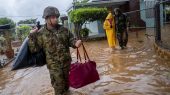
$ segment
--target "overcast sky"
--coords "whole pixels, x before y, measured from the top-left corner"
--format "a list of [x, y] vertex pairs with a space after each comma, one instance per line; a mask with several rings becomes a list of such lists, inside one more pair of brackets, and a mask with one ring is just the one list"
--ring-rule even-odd
[[[0, 17], [8, 16], [9, 17], [16, 21], [23, 19], [32, 18], [38, 18], [38, 20], [41, 20], [44, 8], [48, 6], [54, 6], [58, 8], [61, 14], [65, 14], [66, 12], [66, 10], [72, 2], [74, 0], [0, 0]], [[20, 17], [22, 16], [34, 16], [32, 17]], [[13, 17], [15, 16], [20, 16], [18, 17]]]

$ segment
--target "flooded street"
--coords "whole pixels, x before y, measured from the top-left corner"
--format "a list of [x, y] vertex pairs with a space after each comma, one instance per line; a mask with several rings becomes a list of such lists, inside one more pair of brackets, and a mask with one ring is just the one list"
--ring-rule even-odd
[[[110, 53], [108, 47], [106, 40], [85, 42], [85, 46], [90, 57], [90, 59], [96, 61], [97, 65], [97, 69], [101, 79], [96, 82], [81, 88], [77, 89], [70, 88], [71, 94], [74, 95], [170, 95], [170, 60], [165, 60], [157, 56], [153, 48], [153, 38], [145, 36], [145, 33], [138, 33], [139, 37], [136, 39], [136, 33], [134, 32], [129, 34], [129, 41], [127, 49], [122, 50], [116, 49], [114, 52]], [[50, 83], [50, 78], [49, 73], [46, 67], [47, 66], [22, 69], [17, 71], [10, 71], [11, 67], [7, 65], [7, 67], [0, 70], [0, 95], [53, 95], [54, 93]], [[73, 61], [77, 57], [75, 56], [76, 50], [71, 50]]]

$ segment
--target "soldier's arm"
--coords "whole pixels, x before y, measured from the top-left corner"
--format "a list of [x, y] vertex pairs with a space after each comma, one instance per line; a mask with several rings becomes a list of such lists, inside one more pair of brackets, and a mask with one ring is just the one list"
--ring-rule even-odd
[[35, 32], [31, 33], [30, 33], [28, 37], [29, 37], [29, 43], [28, 41], [29, 47], [29, 49], [31, 53], [39, 52], [38, 51], [42, 48], [42, 44], [43, 42], [42, 41], [42, 37], [40, 33], [40, 31]]
[[126, 15], [126, 23], [127, 29], [125, 30], [129, 31], [130, 24], [129, 19], [128, 15], [127, 17]]
[[130, 24], [129, 23], [129, 17], [126, 15], [125, 14], [126, 25], [128, 28]]

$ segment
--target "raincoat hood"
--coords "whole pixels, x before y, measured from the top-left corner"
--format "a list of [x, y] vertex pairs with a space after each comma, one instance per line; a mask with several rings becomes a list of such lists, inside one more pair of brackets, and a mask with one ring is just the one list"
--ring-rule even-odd
[[109, 13], [106, 18], [107, 19], [112, 19], [113, 17], [112, 13]]

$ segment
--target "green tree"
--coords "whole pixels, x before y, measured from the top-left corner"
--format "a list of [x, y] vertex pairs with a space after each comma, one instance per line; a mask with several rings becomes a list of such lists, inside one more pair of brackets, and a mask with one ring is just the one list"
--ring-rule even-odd
[[170, 14], [170, 10], [166, 10], [166, 14]]
[[[31, 26], [26, 25], [27, 24], [36, 24], [37, 19], [24, 19], [26, 20], [21, 20], [16, 24], [20, 25], [17, 27], [17, 32], [16, 30], [17, 34], [17, 35], [20, 41], [22, 42], [28, 35], [30, 30], [31, 30]], [[22, 23], [23, 25], [21, 25]], [[24, 24], [25, 24], [25, 25], [24, 25]]]
[[[14, 39], [16, 35], [15, 34], [15, 29], [16, 23], [11, 19], [4, 17], [5, 18], [0, 18], [0, 25], [4, 25], [9, 24], [10, 26], [10, 30], [8, 31], [10, 35], [8, 36], [11, 36], [12, 39]], [[1, 34], [3, 34], [2, 32]]]
[[31, 29], [31, 27], [26, 25], [22, 25], [17, 27], [17, 32], [16, 30], [17, 34], [17, 35], [21, 42], [27, 37]]
[[27, 19], [25, 20], [21, 20], [17, 23], [20, 24], [35, 24], [37, 19]]
[[7, 47], [6, 50], [9, 51], [7, 50], [11, 51], [12, 50], [11, 41], [11, 40], [15, 38], [15, 27], [16, 25], [14, 21], [8, 18], [4, 17], [5, 18], [0, 18], [0, 25], [5, 25], [9, 24], [10, 25], [10, 29], [8, 29], [0, 31], [1, 33], [1, 35], [2, 33], [5, 38], [6, 40], [7, 45], [6, 43]]
[[74, 30], [76, 34], [77, 37], [80, 37], [80, 31], [82, 27], [82, 25], [86, 22], [91, 22], [99, 20], [102, 21], [105, 19], [108, 13], [107, 9], [105, 8], [92, 8], [88, 7], [90, 8], [82, 8], [71, 11], [69, 15], [71, 20], [72, 23], [73, 21], [75, 28], [75, 30]]
[[0, 25], [10, 24], [11, 29], [12, 28], [15, 28], [16, 25], [14, 21], [8, 18], [4, 17], [5, 18], [0, 18]]

